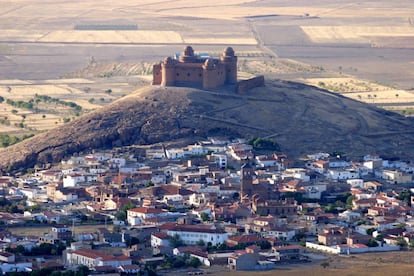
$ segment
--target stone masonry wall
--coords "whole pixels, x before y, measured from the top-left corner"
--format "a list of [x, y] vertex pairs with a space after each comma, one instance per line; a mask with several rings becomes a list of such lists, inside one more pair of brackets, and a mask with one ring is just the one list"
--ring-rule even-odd
[[264, 76], [256, 76], [258, 77], [251, 78], [251, 79], [239, 81], [237, 85], [236, 92], [239, 94], [244, 94], [248, 92], [250, 90], [254, 88], [264, 86], [265, 84], [264, 80]]

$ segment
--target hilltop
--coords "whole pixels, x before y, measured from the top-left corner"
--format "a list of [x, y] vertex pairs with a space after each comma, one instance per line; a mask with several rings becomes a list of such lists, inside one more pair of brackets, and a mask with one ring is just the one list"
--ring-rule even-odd
[[226, 91], [211, 92], [190, 88], [148, 86], [133, 92], [109, 105], [87, 114], [71, 122], [7, 148], [0, 150], [0, 168], [4, 170], [11, 169], [18, 170], [32, 166], [37, 163], [49, 163], [56, 162], [76, 152], [135, 144], [144, 145], [162, 142], [172, 142], [184, 139], [188, 142], [193, 142], [208, 136], [225, 135], [236, 137], [273, 137], [289, 156], [296, 157], [314, 151], [342, 151], [353, 157], [373, 152], [390, 157], [412, 158], [414, 156], [413, 139], [414, 128], [412, 120], [391, 112], [304, 84], [273, 79], [268, 80], [265, 87], [257, 88], [244, 95], [239, 95]]

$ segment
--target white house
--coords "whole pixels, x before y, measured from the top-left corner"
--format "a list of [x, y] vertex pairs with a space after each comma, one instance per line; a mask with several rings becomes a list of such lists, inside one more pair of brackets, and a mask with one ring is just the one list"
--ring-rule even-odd
[[338, 218], [339, 218], [345, 221], [350, 222], [354, 221], [360, 218], [361, 217], [361, 213], [348, 210], [347, 210], [343, 212], [338, 214]]
[[269, 236], [278, 238], [282, 240], [288, 241], [292, 240], [295, 235], [296, 235], [296, 231], [293, 229], [286, 227], [275, 227], [271, 229], [266, 233], [266, 236]]
[[363, 179], [349, 179], [346, 181], [351, 187], [356, 188], [354, 187], [362, 188], [364, 187], [364, 183]]
[[127, 220], [129, 225], [133, 226], [142, 224], [146, 219], [150, 218], [159, 217], [167, 215], [167, 212], [161, 209], [156, 208], [142, 207], [139, 207], [128, 210], [127, 211]]
[[258, 167], [271, 167], [276, 166], [278, 162], [274, 156], [262, 155], [260, 155], [255, 157]]
[[344, 180], [356, 178], [359, 178], [360, 176], [358, 171], [349, 169], [342, 170], [340, 169], [329, 169], [327, 173], [327, 177], [334, 180]]
[[200, 145], [191, 145], [185, 148], [180, 148], [168, 149], [164, 152], [166, 152], [166, 157], [169, 159], [178, 159], [188, 157], [194, 155], [202, 155], [208, 153], [208, 149]]
[[100, 266], [110, 266], [114, 268], [125, 265], [132, 265], [132, 260], [128, 257], [123, 255], [119, 256], [115, 256], [102, 252], [96, 250], [86, 249], [70, 250], [72, 249], [66, 251], [66, 265], [71, 266], [84, 265], [90, 268], [94, 268]]
[[14, 272], [31, 272], [32, 270], [32, 264], [31, 262], [27, 262], [25, 263], [12, 263], [14, 264], [4, 263], [0, 264], [0, 270], [1, 270], [3, 274]]
[[214, 153], [213, 155], [212, 153], [212, 158], [213, 156], [214, 160], [218, 167], [222, 168], [223, 169], [227, 167], [227, 155], [225, 154], [218, 154]]
[[30, 200], [33, 200], [37, 194], [38, 191], [36, 189], [24, 188], [19, 190], [19, 193], [24, 195], [25, 196]]
[[284, 171], [281, 176], [282, 179], [289, 178], [299, 179], [303, 181], [304, 182], [309, 182], [310, 180], [310, 176], [306, 174], [306, 170], [302, 168], [289, 168]]
[[170, 238], [167, 233], [163, 232], [155, 232], [151, 234], [151, 247], [153, 248], [157, 248], [161, 246], [169, 246], [170, 244]]
[[86, 179], [84, 175], [76, 173], [72, 173], [72, 174], [65, 175], [63, 178], [63, 187], [76, 187], [79, 183], [84, 182], [85, 182]]
[[348, 167], [352, 164], [349, 162], [344, 160], [336, 159], [331, 159], [333, 160], [329, 160], [329, 168], [343, 168]]
[[5, 252], [0, 252], [0, 262], [7, 263], [14, 263], [15, 261], [15, 255], [13, 253]]
[[326, 191], [327, 189], [327, 184], [325, 183], [315, 183], [311, 185], [304, 186], [305, 192], [304, 196], [308, 198], [317, 199], [321, 199], [322, 193]]
[[207, 203], [208, 201], [208, 197], [203, 193], [193, 193], [193, 194], [189, 196], [188, 203], [189, 205], [193, 205], [197, 207], [201, 205], [203, 205]]
[[140, 266], [135, 264], [131, 264], [133, 265], [123, 265], [118, 267], [118, 271], [122, 274], [123, 274], [132, 275], [130, 274], [137, 275], [140, 271]]
[[214, 246], [216, 245], [225, 243], [229, 235], [224, 230], [218, 229], [213, 225], [199, 225], [169, 224], [165, 224], [161, 226], [160, 225], [160, 229], [165, 230], [169, 236], [173, 236], [178, 235], [183, 242], [188, 245], [193, 245], [198, 243], [201, 239], [205, 244], [210, 243]]

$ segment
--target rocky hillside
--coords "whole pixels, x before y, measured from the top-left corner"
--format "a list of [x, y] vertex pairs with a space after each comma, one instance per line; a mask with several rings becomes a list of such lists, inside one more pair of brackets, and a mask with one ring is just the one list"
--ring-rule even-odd
[[387, 156], [414, 157], [414, 125], [412, 120], [393, 113], [303, 84], [273, 80], [267, 80], [266, 87], [254, 89], [244, 96], [228, 92], [208, 92], [190, 88], [158, 87], [147, 87], [134, 92], [110, 105], [85, 115], [80, 118], [65, 125], [41, 134], [0, 151], [0, 169], [5, 170], [18, 170], [30, 167], [37, 163], [50, 163], [76, 152], [109, 147], [136, 144], [149, 144], [186, 139], [190, 142], [207, 136], [224, 134], [247, 137], [273, 137], [287, 154], [295, 157], [314, 151], [342, 151], [351, 156], [361, 156], [362, 154], [375, 152]]

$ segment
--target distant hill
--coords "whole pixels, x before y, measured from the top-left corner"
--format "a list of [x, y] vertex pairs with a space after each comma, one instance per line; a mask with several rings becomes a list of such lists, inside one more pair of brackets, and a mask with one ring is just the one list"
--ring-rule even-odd
[[225, 135], [247, 137], [273, 137], [279, 144], [284, 152], [293, 157], [316, 151], [343, 151], [349, 156], [360, 156], [367, 153], [376, 153], [391, 157], [414, 158], [414, 120], [310, 86], [298, 83], [275, 80], [266, 80], [266, 87], [257, 88], [244, 95], [239, 95], [229, 92], [211, 92], [188, 88], [164, 87], [146, 87], [130, 94], [111, 104], [55, 129], [38, 135], [13, 146], [0, 150], [0, 169], [5, 170], [19, 170], [31, 167], [37, 163], [53, 163], [76, 152], [134, 144], [142, 145], [163, 142], [172, 142], [184, 139], [187, 143], [215, 135]]

